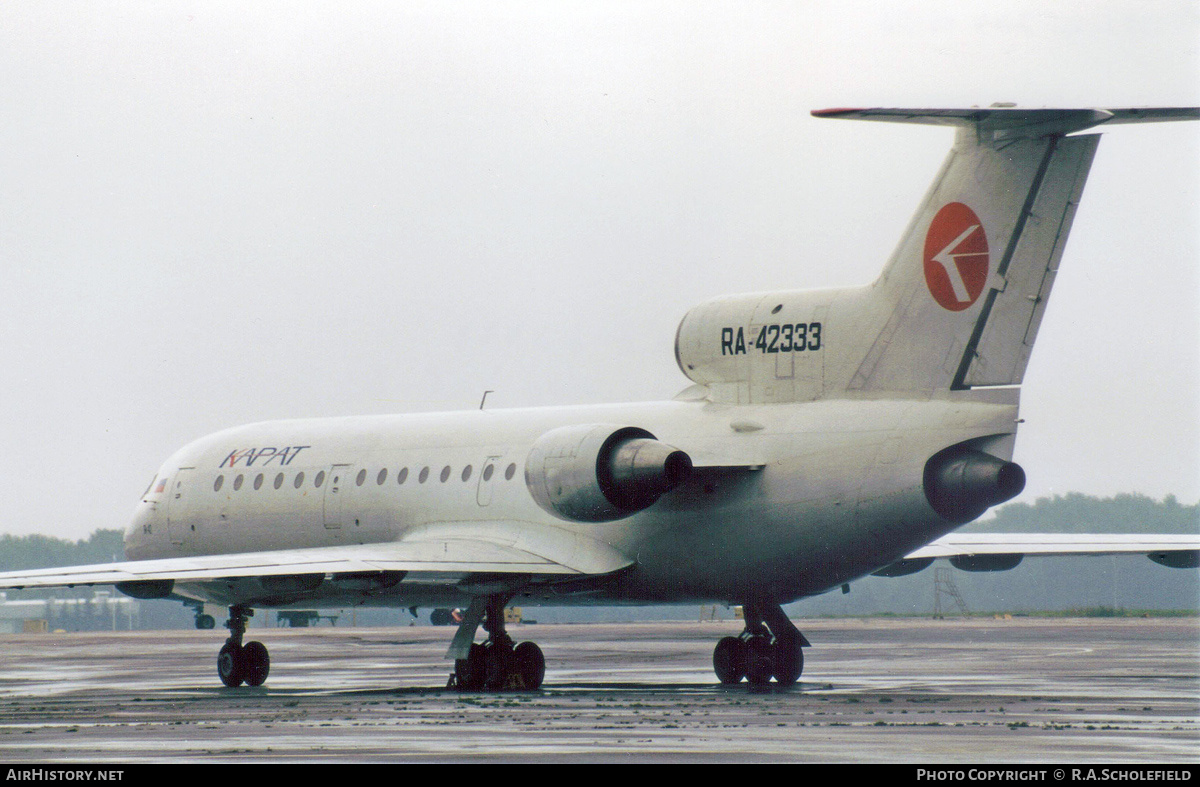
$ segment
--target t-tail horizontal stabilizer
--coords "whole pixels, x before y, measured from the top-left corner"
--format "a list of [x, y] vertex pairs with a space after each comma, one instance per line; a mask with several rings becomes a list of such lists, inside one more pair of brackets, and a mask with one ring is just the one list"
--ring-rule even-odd
[[892, 108], [841, 108], [814, 110], [811, 115], [821, 118], [853, 119], [973, 128], [977, 131], [1022, 136], [1038, 136], [1050, 134], [1067, 134], [1101, 125], [1200, 119], [1200, 108], [1173, 107], [1163, 108], [1058, 109], [1052, 108], [1033, 109], [1002, 106], [993, 106], [988, 108], [914, 109]]

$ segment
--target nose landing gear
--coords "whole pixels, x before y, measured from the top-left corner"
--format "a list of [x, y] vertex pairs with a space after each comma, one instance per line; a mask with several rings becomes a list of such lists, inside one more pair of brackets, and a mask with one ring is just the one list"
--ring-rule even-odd
[[751, 684], [760, 686], [769, 684], [772, 678], [781, 685], [791, 685], [798, 680], [803, 670], [803, 648], [811, 645], [791, 622], [778, 604], [744, 604], [743, 609], [745, 629], [738, 637], [724, 637], [716, 645], [713, 656], [714, 671], [722, 684], [730, 685], [738, 683], [744, 678]]
[[232, 632], [219, 652], [217, 663], [219, 677], [224, 685], [232, 688], [239, 686], [244, 682], [247, 686], [260, 686], [269, 675], [270, 663], [268, 650], [261, 642], [255, 641], [242, 644], [247, 620], [253, 615], [253, 611], [241, 605], [230, 607], [230, 618], [225, 625]]

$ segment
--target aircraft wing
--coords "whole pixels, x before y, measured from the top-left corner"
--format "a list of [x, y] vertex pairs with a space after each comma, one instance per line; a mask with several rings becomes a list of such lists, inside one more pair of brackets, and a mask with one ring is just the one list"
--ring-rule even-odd
[[931, 561], [937, 558], [949, 558], [956, 566], [970, 570], [1000, 570], [1013, 567], [1025, 556], [1091, 556], [1133, 554], [1145, 555], [1159, 564], [1179, 568], [1195, 568], [1200, 566], [1200, 534], [1169, 535], [1149, 534], [1004, 533], [952, 533], [906, 555], [901, 563]]
[[139, 584], [150, 589], [150, 583], [187, 582], [256, 577], [261, 578], [402, 572], [406, 575], [439, 575], [512, 574], [563, 578], [609, 574], [632, 564], [632, 560], [605, 543], [555, 528], [520, 522], [450, 522], [422, 526], [394, 542], [130, 561], [92, 565], [0, 572], [0, 588], [28, 588], [103, 584], [123, 585], [136, 591]]

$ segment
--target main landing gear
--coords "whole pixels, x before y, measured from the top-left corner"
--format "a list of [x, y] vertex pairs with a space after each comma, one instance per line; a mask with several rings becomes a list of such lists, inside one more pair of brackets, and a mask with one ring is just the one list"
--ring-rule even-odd
[[[524, 642], [515, 645], [506, 631], [503, 611], [507, 598], [497, 596], [478, 600], [467, 611], [451, 646], [451, 654], [456, 655], [455, 668], [448, 685], [464, 691], [535, 690], [541, 686], [545, 670], [544, 654], [534, 642]], [[490, 637], [482, 644], [472, 641], [480, 621]]]
[[253, 611], [243, 605], [230, 607], [230, 618], [225, 625], [232, 632], [219, 653], [217, 663], [219, 676], [224, 684], [229, 687], [236, 687], [244, 683], [249, 686], [258, 686], [265, 682], [269, 672], [270, 661], [267, 649], [261, 642], [255, 641], [242, 644], [247, 620], [253, 615]]
[[773, 677], [779, 685], [789, 685], [798, 681], [803, 669], [803, 648], [811, 645], [791, 622], [778, 604], [744, 604], [743, 609], [745, 629], [738, 637], [725, 637], [717, 643], [713, 656], [714, 671], [722, 684], [733, 685], [746, 678], [750, 684], [760, 686], [768, 685]]

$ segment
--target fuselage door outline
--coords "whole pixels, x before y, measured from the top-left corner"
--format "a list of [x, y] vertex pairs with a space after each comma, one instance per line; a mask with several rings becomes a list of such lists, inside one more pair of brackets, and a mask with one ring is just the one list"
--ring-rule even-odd
[[480, 507], [486, 507], [491, 503], [495, 475], [499, 470], [499, 461], [502, 457], [497, 455], [487, 457], [480, 474], [477, 489], [477, 502]]
[[354, 464], [336, 464], [328, 467], [324, 499], [324, 526], [326, 530], [341, 529], [346, 505], [346, 500], [352, 481]]
[[170, 541], [173, 545], [180, 545], [184, 543], [186, 536], [186, 513], [192, 493], [189, 487], [193, 483], [194, 467], [185, 467], [177, 470], [170, 483], [170, 491], [167, 497], [167, 528]]

